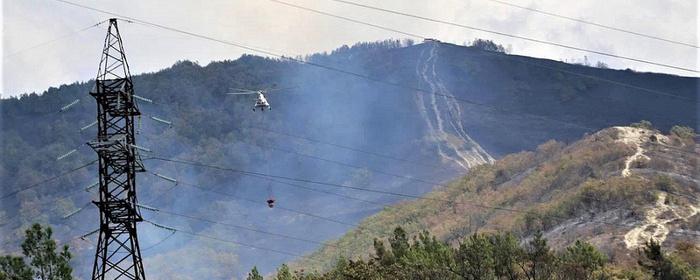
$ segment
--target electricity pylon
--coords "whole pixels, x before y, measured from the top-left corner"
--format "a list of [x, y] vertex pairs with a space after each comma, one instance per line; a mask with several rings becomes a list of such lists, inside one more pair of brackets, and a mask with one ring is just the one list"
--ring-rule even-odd
[[97, 139], [88, 143], [97, 153], [99, 160], [99, 201], [94, 201], [100, 212], [100, 227], [92, 275], [92, 280], [117, 279], [145, 279], [136, 228], [136, 223], [143, 220], [137, 205], [136, 186], [136, 173], [145, 171], [141, 161], [135, 141], [134, 128], [134, 117], [141, 115], [133, 96], [133, 86], [116, 19], [110, 19], [95, 85], [90, 93], [97, 101], [97, 122], [98, 128]]

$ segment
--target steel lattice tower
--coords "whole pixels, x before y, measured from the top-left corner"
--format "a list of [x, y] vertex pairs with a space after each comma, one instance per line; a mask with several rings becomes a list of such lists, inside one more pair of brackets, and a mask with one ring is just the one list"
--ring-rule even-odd
[[92, 280], [117, 279], [145, 279], [141, 255], [137, 237], [136, 224], [143, 220], [137, 205], [136, 188], [136, 173], [145, 171], [135, 144], [134, 127], [134, 117], [141, 115], [133, 97], [133, 86], [116, 19], [110, 19], [95, 85], [90, 94], [96, 99], [98, 128], [97, 139], [88, 143], [97, 153], [99, 160], [99, 201], [94, 202], [100, 210], [100, 228], [92, 275]]

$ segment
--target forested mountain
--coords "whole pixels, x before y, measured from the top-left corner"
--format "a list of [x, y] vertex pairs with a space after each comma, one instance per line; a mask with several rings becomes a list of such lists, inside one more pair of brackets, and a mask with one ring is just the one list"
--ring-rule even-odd
[[638, 124], [633, 127], [614, 127], [600, 131], [568, 145], [555, 141], [549, 141], [541, 145], [534, 151], [511, 154], [490, 165], [483, 165], [472, 169], [464, 176], [452, 182], [448, 186], [426, 194], [423, 199], [397, 204], [369, 217], [341, 238], [329, 244], [292, 267], [303, 268], [307, 271], [325, 271], [339, 259], [364, 259], [375, 253], [376, 241], [392, 235], [395, 226], [401, 226], [410, 240], [425, 231], [431, 232], [436, 238], [456, 247], [475, 233], [510, 233], [526, 241], [541, 232], [554, 250], [562, 250], [578, 241], [588, 242], [607, 256], [611, 263], [623, 268], [635, 267], [639, 258], [638, 250], [653, 238], [667, 251], [690, 246], [691, 266], [697, 268], [697, 259], [700, 255], [700, 220], [698, 198], [700, 176], [698, 166], [700, 146], [678, 126], [669, 136], [647, 126]]
[[[140, 203], [163, 211], [143, 211], [147, 221], [181, 230], [176, 234], [147, 222], [138, 228], [149, 279], [227, 279], [244, 276], [254, 264], [264, 272], [273, 271], [278, 265], [321, 247], [317, 242], [340, 237], [357, 222], [404, 198], [324, 185], [268, 179], [226, 171], [168, 162], [154, 158], [176, 158], [243, 170], [390, 192], [420, 195], [439, 187], [439, 183], [462, 176], [470, 169], [485, 170], [497, 168], [489, 164], [511, 153], [533, 149], [552, 138], [564, 144], [604, 128], [648, 119], [663, 132], [678, 124], [698, 129], [697, 94], [698, 79], [659, 74], [597, 68], [505, 54], [492, 48], [466, 47], [434, 42], [415, 44], [408, 42], [389, 41], [374, 43], [364, 43], [305, 58], [311, 65], [247, 55], [234, 60], [217, 62], [204, 66], [188, 61], [178, 62], [166, 70], [133, 76], [136, 94], [154, 100], [154, 104], [142, 102], [137, 143], [153, 151], [142, 154], [148, 172], [138, 175]], [[88, 94], [94, 81], [83, 81], [0, 101], [1, 148], [0, 167], [0, 229], [3, 253], [16, 252], [23, 229], [33, 222], [51, 224], [58, 239], [71, 245], [77, 256], [74, 260], [77, 276], [85, 277], [91, 268], [94, 235], [85, 241], [75, 238], [97, 229], [97, 211], [89, 202], [95, 194], [84, 190], [96, 180], [95, 165], [43, 182], [96, 159], [94, 154], [84, 143], [95, 137], [94, 127], [81, 130], [95, 119], [95, 103]], [[231, 88], [270, 88], [281, 88], [268, 96], [273, 110], [251, 112], [251, 97], [224, 95]], [[77, 99], [81, 100], [63, 113], [58, 110]], [[277, 205], [270, 209], [264, 201], [274, 197]], [[208, 239], [202, 235], [236, 242], [240, 245]], [[172, 121], [171, 128], [151, 117]], [[153, 173], [178, 180], [177, 185]], [[630, 150], [622, 148], [617, 156], [624, 157]], [[201, 219], [192, 219], [167, 213], [177, 213]], [[56, 160], [75, 148], [77, 152]], [[423, 205], [438, 210], [442, 205]], [[554, 195], [558, 188], [545, 191]], [[289, 239], [278, 234], [307, 240]], [[282, 250], [290, 255], [265, 249]]]

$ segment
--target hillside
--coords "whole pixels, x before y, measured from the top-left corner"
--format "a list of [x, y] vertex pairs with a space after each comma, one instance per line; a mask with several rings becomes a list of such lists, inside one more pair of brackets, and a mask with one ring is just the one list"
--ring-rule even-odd
[[698, 165], [700, 146], [689, 136], [665, 135], [656, 130], [636, 127], [614, 127], [597, 132], [569, 145], [554, 141], [545, 142], [532, 152], [522, 152], [506, 156], [493, 164], [476, 167], [463, 177], [452, 182], [447, 187], [427, 193], [423, 199], [390, 206], [366, 219], [357, 227], [292, 267], [302, 267], [309, 271], [325, 269], [341, 256], [349, 258], [364, 258], [374, 253], [372, 240], [390, 235], [395, 227], [400, 226], [412, 237], [425, 230], [454, 245], [476, 232], [509, 232], [526, 239], [541, 230], [554, 249], [562, 249], [577, 240], [588, 241], [619, 264], [636, 264], [636, 250], [651, 238], [659, 241], [665, 250], [672, 250], [679, 241], [690, 242], [700, 248], [697, 236], [700, 232], [699, 173]]
[[[566, 144], [603, 128], [647, 119], [664, 132], [676, 124], [697, 128], [697, 78], [598, 68], [519, 56], [450, 44], [387, 41], [344, 46], [330, 53], [307, 56], [307, 61], [357, 73], [367, 78], [288, 61], [248, 55], [203, 66], [184, 60], [160, 71], [133, 76], [136, 94], [154, 100], [154, 104], [140, 103], [144, 115], [139, 122], [137, 143], [154, 151], [143, 155], [192, 160], [252, 171], [340, 184], [421, 195], [434, 189], [435, 184], [459, 177], [472, 168], [489, 170], [482, 165], [516, 152], [533, 149], [551, 138]], [[0, 200], [0, 253], [17, 252], [22, 231], [34, 221], [53, 226], [56, 237], [75, 248], [77, 275], [89, 274], [94, 246], [76, 238], [95, 229], [98, 223], [97, 210], [89, 203], [95, 194], [83, 191], [94, 182], [97, 175], [94, 165], [44, 183], [40, 183], [96, 159], [94, 152], [82, 144], [95, 137], [95, 127], [80, 131], [94, 120], [95, 105], [88, 93], [94, 81], [83, 81], [0, 101], [0, 194], [12, 194]], [[164, 214], [165, 210], [274, 233], [282, 233], [319, 242], [340, 237], [357, 222], [402, 199], [392, 196], [326, 188], [318, 185], [281, 183], [236, 173], [175, 164], [151, 159], [144, 161], [147, 170], [202, 187], [198, 189], [166, 181], [150, 173], [138, 174], [139, 200], [164, 212], [144, 212], [147, 219], [157, 223], [250, 245], [302, 254], [313, 252], [321, 245]], [[139, 228], [148, 279], [227, 279], [244, 275], [255, 264], [266, 273], [296, 257], [179, 234], [174, 234], [144, 222]], [[262, 88], [275, 87], [286, 89], [269, 96], [273, 111], [251, 112], [252, 100], [248, 97], [224, 95], [231, 88]], [[444, 234], [465, 220], [461, 218], [437, 233]], [[270, 210], [264, 201], [273, 196], [279, 206]], [[81, 100], [64, 113], [57, 110], [77, 99]], [[174, 123], [171, 128], [150, 118], [163, 118]], [[504, 217], [495, 220], [507, 227], [515, 225]], [[494, 189], [491, 202], [500, 203], [502, 198]], [[74, 149], [78, 151], [60, 160], [56, 158]], [[213, 264], [207, 271], [196, 270], [203, 264]], [[517, 201], [514, 206], [525, 206], [530, 200]], [[486, 217], [472, 217], [474, 226]], [[200, 190], [226, 192], [226, 196]], [[198, 255], [197, 259], [183, 257], [189, 254]]]

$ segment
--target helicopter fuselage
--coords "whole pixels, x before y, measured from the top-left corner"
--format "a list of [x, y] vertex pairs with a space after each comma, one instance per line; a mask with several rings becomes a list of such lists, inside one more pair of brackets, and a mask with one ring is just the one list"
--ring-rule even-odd
[[253, 111], [255, 111], [257, 107], [257, 109], [261, 109], [261, 111], [264, 111], [266, 109], [270, 110], [270, 105], [262, 92], [258, 92], [258, 94], [255, 100], [255, 104], [253, 108]]

